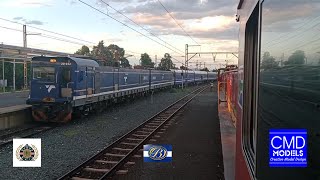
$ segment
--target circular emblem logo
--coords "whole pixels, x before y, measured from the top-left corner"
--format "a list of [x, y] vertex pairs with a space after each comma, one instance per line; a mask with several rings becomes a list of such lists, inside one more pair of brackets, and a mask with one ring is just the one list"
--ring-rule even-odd
[[167, 157], [167, 149], [165, 147], [159, 146], [154, 146], [150, 148], [148, 152], [149, 157], [154, 160], [162, 160]]
[[17, 148], [16, 153], [16, 158], [20, 161], [35, 161], [38, 157], [38, 152], [37, 148], [33, 145], [32, 145], [24, 144], [26, 145], [21, 145]]

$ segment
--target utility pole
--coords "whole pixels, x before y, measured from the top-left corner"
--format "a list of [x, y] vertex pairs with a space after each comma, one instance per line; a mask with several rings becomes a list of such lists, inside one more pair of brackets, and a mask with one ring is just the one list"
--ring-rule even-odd
[[[26, 25], [23, 25], [23, 47], [26, 48], [27, 48], [27, 35], [41, 35], [41, 33], [29, 34], [27, 34]], [[26, 59], [24, 59], [24, 63], [23, 61], [24, 67], [23, 65], [24, 71], [24, 89], [27, 89], [28, 87], [27, 72], [28, 71], [27, 68], [27, 63]], [[26, 57], [24, 57], [27, 58], [27, 54]]]
[[15, 67], [16, 63], [14, 58], [13, 67], [13, 90], [15, 91], [16, 90], [15, 81], [15, 70], [16, 68]]
[[[27, 72], [27, 63], [25, 58], [23, 63], [24, 75], [24, 89], [27, 89], [28, 87]], [[23, 25], [23, 47], [26, 48], [27, 48], [27, 38], [26, 25]], [[14, 86], [14, 91], [15, 89], [15, 84]], [[27, 59], [27, 56], [26, 57]], [[14, 65], [15, 67], [15, 64]], [[15, 72], [15, 69], [14, 70]]]
[[154, 67], [158, 66], [157, 65], [157, 55], [155, 55], [155, 66]]

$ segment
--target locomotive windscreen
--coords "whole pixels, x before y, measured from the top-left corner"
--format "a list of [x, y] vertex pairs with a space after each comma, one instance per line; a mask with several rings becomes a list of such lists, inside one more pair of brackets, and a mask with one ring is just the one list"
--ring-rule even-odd
[[54, 82], [55, 80], [55, 71], [54, 67], [42, 66], [38, 66], [40, 67], [33, 67], [33, 79], [34, 79], [45, 82]]

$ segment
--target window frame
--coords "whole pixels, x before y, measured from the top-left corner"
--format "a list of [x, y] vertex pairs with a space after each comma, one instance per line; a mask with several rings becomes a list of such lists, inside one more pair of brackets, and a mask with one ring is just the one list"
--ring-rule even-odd
[[244, 56], [244, 71], [243, 102], [243, 109], [241, 143], [242, 151], [245, 158], [244, 158], [248, 168], [249, 173], [252, 178], [256, 177], [257, 161], [257, 130], [258, 128], [257, 115], [259, 91], [259, 82], [260, 60], [260, 53], [261, 27], [260, 23], [262, 18], [261, 15], [262, 1], [257, 2], [253, 8], [247, 20], [245, 27], [245, 33]]
[[[55, 66], [33, 66], [32, 69], [32, 79], [35, 80], [39, 81], [39, 83], [55, 83], [57, 79], [56, 78], [56, 70]], [[39, 79], [40, 78], [35, 78], [35, 68], [52, 68], [53, 70], [53, 80], [51, 81], [43, 80], [43, 78]], [[42, 72], [40, 71], [39, 71], [37, 72]]]

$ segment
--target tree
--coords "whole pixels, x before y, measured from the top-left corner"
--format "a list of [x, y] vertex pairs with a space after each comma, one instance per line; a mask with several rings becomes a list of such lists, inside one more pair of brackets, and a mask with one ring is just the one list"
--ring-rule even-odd
[[111, 52], [104, 46], [104, 42], [102, 41], [100, 41], [97, 46], [94, 46], [91, 52], [92, 56], [97, 59], [101, 60], [105, 63], [103, 64], [106, 65], [111, 66], [112, 64], [112, 57], [113, 57]]
[[124, 57], [120, 59], [120, 67], [131, 68], [131, 66], [129, 62], [126, 58], [125, 59]]
[[306, 59], [305, 52], [301, 50], [296, 50], [288, 59], [288, 61], [285, 61], [284, 64], [287, 65], [300, 65], [305, 63], [305, 57]]
[[278, 63], [276, 62], [274, 57], [270, 55], [270, 53], [269, 52], [265, 52], [263, 55], [261, 66], [262, 69], [270, 69], [274, 68], [278, 66]]
[[205, 71], [209, 72], [208, 68], [206, 67], [202, 69], [199, 70], [201, 71]]
[[75, 52], [75, 54], [81, 55], [90, 56], [90, 50], [87, 46], [83, 45], [82, 47]]
[[180, 69], [183, 70], [189, 70], [189, 68], [187, 68], [184, 66], [180, 66]]
[[160, 64], [159, 62], [158, 68], [161, 70], [169, 70], [173, 67], [173, 63], [171, 59], [171, 57], [169, 53], [165, 53], [163, 59], [162, 57]]
[[141, 59], [140, 57], [141, 65], [142, 67], [147, 68], [152, 68], [154, 67], [154, 63], [152, 61], [150, 57], [147, 53], [143, 53], [145, 54], [141, 54]]
[[125, 52], [124, 48], [119, 47], [119, 46], [114, 44], [110, 44], [107, 48], [108, 51], [111, 52], [112, 56], [112, 62], [113, 66], [120, 67], [131, 67], [131, 66], [128, 60], [124, 57], [125, 53]]

